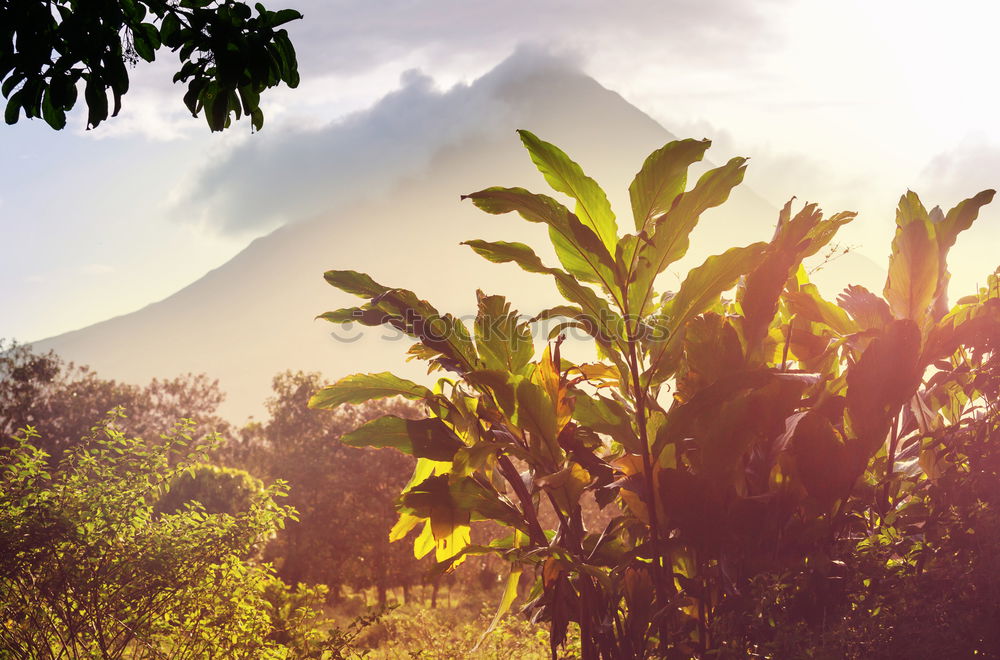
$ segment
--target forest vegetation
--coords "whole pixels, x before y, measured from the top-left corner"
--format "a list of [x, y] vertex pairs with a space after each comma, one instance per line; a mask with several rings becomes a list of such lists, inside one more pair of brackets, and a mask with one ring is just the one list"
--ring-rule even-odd
[[[425, 385], [386, 373], [354, 374], [328, 385], [318, 373], [278, 373], [264, 419], [236, 427], [215, 415], [223, 393], [205, 377], [188, 376], [140, 387], [119, 383], [20, 345], [0, 346], [0, 649], [10, 658], [345, 658], [349, 657], [816, 658], [1000, 658], [998, 395], [1000, 391], [1000, 278], [994, 270], [980, 289], [948, 305], [948, 252], [995, 194], [984, 190], [946, 212], [908, 192], [900, 199], [883, 292], [851, 286], [830, 301], [810, 282], [802, 261], [824, 249], [854, 213], [824, 214], [815, 203], [782, 208], [771, 239], [730, 249], [693, 268], [675, 291], [657, 290], [657, 276], [682, 257], [702, 212], [725, 203], [747, 167], [743, 157], [709, 169], [689, 187], [688, 169], [705, 156], [708, 140], [675, 140], [649, 155], [629, 188], [633, 230], [623, 234], [603, 190], [559, 148], [521, 130], [522, 143], [550, 186], [573, 205], [519, 188], [488, 188], [465, 196], [482, 211], [546, 225], [559, 266], [547, 265], [523, 242], [469, 240], [466, 245], [493, 263], [511, 263], [551, 280], [566, 304], [522, 316], [500, 294], [477, 292], [478, 313], [471, 326], [404, 289], [355, 271], [329, 270], [327, 282], [364, 302], [320, 315], [329, 322], [391, 327], [415, 340], [406, 357], [425, 361], [435, 378]], [[564, 337], [586, 335], [594, 354], [577, 360]], [[535, 341], [541, 321], [552, 331]]]

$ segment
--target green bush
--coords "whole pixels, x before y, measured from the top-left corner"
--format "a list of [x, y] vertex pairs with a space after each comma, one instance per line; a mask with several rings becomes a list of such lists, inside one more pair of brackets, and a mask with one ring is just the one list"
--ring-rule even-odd
[[262, 594], [271, 577], [270, 570], [244, 560], [251, 549], [280, 526], [291, 511], [274, 500], [285, 493], [281, 483], [258, 491], [240, 514], [208, 513], [199, 503], [189, 503], [175, 513], [157, 513], [153, 505], [179, 475], [204, 457], [210, 443], [190, 444], [189, 423], [180, 424], [153, 447], [139, 439], [128, 438], [114, 428], [112, 415], [50, 470], [45, 453], [32, 444], [38, 435], [31, 427], [16, 436], [14, 446], [0, 449], [0, 622], [0, 649], [15, 658], [99, 657], [104, 658], [287, 658], [287, 649], [269, 638], [272, 628]]

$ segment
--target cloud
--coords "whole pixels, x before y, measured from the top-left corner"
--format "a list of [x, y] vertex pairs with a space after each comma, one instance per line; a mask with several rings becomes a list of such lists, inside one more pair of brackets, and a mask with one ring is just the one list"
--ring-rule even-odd
[[[726, 71], [742, 69], [780, 44], [776, 22], [766, 16], [787, 0], [752, 0], [735, 4], [727, 0], [673, 0], [664, 3], [645, 0], [625, 0], [612, 7], [600, 0], [554, 0], [543, 3], [515, 0], [501, 4], [466, 0], [436, 0], [432, 3], [392, 0], [374, 3], [362, 0], [274, 0], [267, 5], [298, 8], [305, 18], [286, 25], [297, 52], [303, 84], [297, 90], [271, 89], [261, 96], [269, 131], [276, 119], [289, 110], [299, 117], [327, 119], [364, 106], [373, 99], [356, 91], [369, 87], [364, 78], [383, 80], [391, 70], [393, 77], [414, 66], [450, 83], [473, 80], [524, 44], [580, 52], [599, 74], [627, 67], [640, 77], [675, 78], [692, 69]], [[203, 119], [192, 119], [181, 102], [184, 86], [170, 83], [178, 64], [176, 54], [163, 50], [153, 64], [140, 63], [131, 73], [131, 89], [124, 101], [121, 115], [87, 136], [98, 138], [138, 135], [157, 141], [196, 137], [206, 130]], [[82, 111], [72, 118], [81, 133], [85, 120]]]
[[778, 3], [773, 0], [735, 3], [725, 0], [672, 0], [668, 2], [624, 0], [611, 7], [602, 0], [551, 0], [543, 3], [526, 0], [492, 3], [475, 0], [438, 0], [433, 3], [392, 0], [375, 3], [364, 1], [294, 0], [289, 3], [302, 11], [305, 18], [289, 27], [305, 71], [353, 73], [422, 49], [432, 61], [446, 61], [461, 52], [466, 59], [479, 52], [494, 63], [522, 43], [574, 46], [592, 52], [607, 48], [633, 52], [638, 42], [657, 43], [659, 52], [684, 56], [688, 63], [729, 57], [733, 52], [750, 53], [765, 47], [773, 35], [764, 13]]
[[559, 74], [580, 75], [573, 60], [526, 47], [472, 85], [459, 84], [444, 92], [437, 90], [431, 78], [416, 70], [405, 72], [399, 87], [368, 110], [322, 126], [260, 133], [232, 148], [197, 173], [175, 196], [174, 214], [227, 234], [260, 233], [293, 220], [303, 219], [365, 199], [377, 198], [398, 182], [421, 172], [436, 154], [475, 135], [489, 134], [499, 128], [511, 107], [503, 97], [505, 89], [533, 75]]
[[995, 189], [1000, 187], [1000, 145], [982, 136], [970, 136], [954, 148], [939, 154], [930, 161], [921, 173], [918, 180], [922, 191], [926, 191], [928, 199], [939, 200], [943, 208], [945, 204], [952, 205], [985, 189]]

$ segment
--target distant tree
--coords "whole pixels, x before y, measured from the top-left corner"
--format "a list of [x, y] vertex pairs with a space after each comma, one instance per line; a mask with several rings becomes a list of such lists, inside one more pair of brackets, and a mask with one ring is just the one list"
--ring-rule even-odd
[[129, 416], [115, 418], [114, 424], [127, 433], [155, 442], [163, 428], [169, 428], [176, 419], [188, 418], [196, 421], [196, 435], [202, 436], [212, 431], [226, 432], [229, 425], [215, 413], [224, 396], [217, 383], [202, 375], [187, 375], [165, 380], [153, 379], [145, 388], [102, 378], [87, 367], [65, 362], [53, 352], [39, 353], [29, 346], [0, 342], [0, 444], [8, 443], [17, 429], [32, 425], [45, 430], [45, 437], [38, 440], [40, 446], [57, 461], [62, 452], [88, 434], [94, 422], [116, 407], [123, 407]]
[[283, 372], [273, 379], [274, 395], [267, 403], [270, 420], [245, 426], [238, 441], [228, 449], [228, 461], [245, 467], [266, 480], [283, 479], [290, 484], [289, 503], [298, 510], [300, 521], [289, 523], [268, 550], [281, 576], [288, 583], [315, 582], [327, 584], [335, 595], [341, 586], [376, 587], [384, 603], [388, 588], [408, 587], [419, 579], [422, 570], [407, 547], [400, 543], [389, 544], [388, 530], [395, 518], [394, 497], [413, 471], [414, 459], [395, 451], [348, 447], [337, 441], [341, 436], [373, 418], [388, 414], [412, 418], [419, 413], [414, 405], [395, 400], [360, 406], [345, 405], [331, 412], [307, 409], [308, 398], [323, 385], [319, 373]]
[[[288, 651], [269, 638], [273, 630], [264, 591], [272, 579], [267, 570], [245, 561], [249, 553], [281, 523], [290, 510], [276, 503], [274, 497], [285, 494], [282, 485], [259, 490], [239, 515], [209, 513], [193, 502], [174, 514], [157, 514], [151, 502], [184, 470], [203, 458], [208, 445], [191, 441], [189, 424], [180, 426], [151, 448], [141, 439], [127, 438], [110, 423], [103, 423], [82, 445], [64, 453], [57, 470], [50, 470], [46, 454], [35, 445], [36, 435], [31, 429], [16, 436], [14, 445], [0, 448], [0, 622], [0, 657], [37, 659], [64, 658], [285, 658]], [[179, 453], [182, 459], [171, 467], [170, 457]]]
[[155, 508], [157, 512], [170, 513], [181, 511], [191, 502], [197, 502], [210, 514], [224, 513], [230, 515], [239, 515], [249, 511], [254, 501], [265, 489], [262, 482], [244, 470], [233, 468], [227, 468], [205, 463], [197, 463], [182, 473], [175, 475], [169, 486], [169, 491], [156, 501]]
[[256, 2], [256, 16], [248, 4], [232, 0], [87, 0], [7, 0], [0, 4], [0, 75], [3, 96], [7, 99], [5, 119], [8, 124], [17, 123], [22, 109], [26, 118], [41, 118], [53, 128], [60, 129], [66, 125], [66, 113], [75, 106], [81, 86], [88, 109], [87, 127], [92, 128], [120, 111], [122, 98], [129, 89], [129, 68], [141, 59], [151, 63], [162, 46], [178, 53], [180, 66], [172, 81], [188, 83], [183, 102], [195, 117], [203, 110], [211, 131], [229, 128], [233, 114], [237, 120], [243, 113], [250, 117], [253, 128], [260, 130], [264, 116], [259, 104], [260, 93], [283, 82], [293, 88], [299, 83], [295, 50], [283, 25], [302, 16], [291, 8], [273, 12]]

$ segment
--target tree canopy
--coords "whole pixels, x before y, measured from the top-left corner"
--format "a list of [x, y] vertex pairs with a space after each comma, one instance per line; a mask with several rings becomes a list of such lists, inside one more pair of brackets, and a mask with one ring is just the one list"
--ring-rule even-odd
[[41, 118], [55, 130], [66, 126], [66, 113], [76, 105], [80, 86], [88, 109], [87, 128], [92, 128], [118, 113], [129, 86], [129, 68], [142, 60], [152, 63], [163, 46], [178, 54], [180, 65], [172, 82], [188, 83], [183, 101], [194, 117], [203, 111], [211, 131], [222, 131], [243, 115], [249, 115], [253, 129], [260, 130], [264, 123], [259, 94], [282, 83], [294, 88], [299, 82], [295, 50], [283, 25], [302, 16], [292, 8], [272, 12], [258, 2], [252, 7], [236, 0], [87, 0], [11, 0], [0, 4], [0, 90], [6, 99], [5, 122], [13, 125], [20, 117]]

